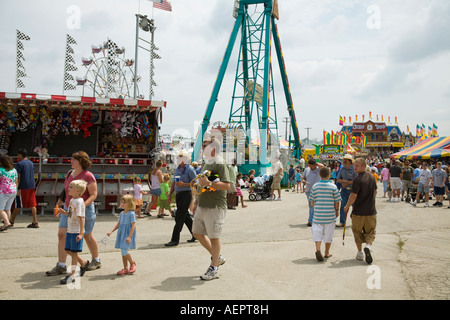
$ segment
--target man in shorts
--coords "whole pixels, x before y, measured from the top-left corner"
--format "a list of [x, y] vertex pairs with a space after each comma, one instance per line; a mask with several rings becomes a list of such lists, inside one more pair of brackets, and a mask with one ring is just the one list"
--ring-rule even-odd
[[432, 175], [433, 179], [431, 181], [431, 185], [434, 189], [434, 193], [436, 197], [436, 201], [433, 205], [433, 206], [442, 207], [443, 205], [444, 198], [445, 192], [445, 184], [447, 180], [447, 175], [446, 171], [442, 169], [442, 162], [437, 162], [436, 164], [436, 168], [432, 171]]
[[205, 176], [198, 177], [198, 196], [194, 206], [194, 217], [192, 229], [194, 236], [211, 255], [211, 263], [206, 272], [201, 277], [202, 280], [210, 280], [218, 278], [218, 267], [224, 264], [225, 260], [220, 254], [221, 249], [220, 238], [227, 208], [227, 191], [230, 187], [230, 180], [228, 167], [224, 160], [220, 155], [220, 148], [221, 144], [217, 142], [214, 136], [206, 133], [202, 146], [204, 155], [206, 160], [202, 168], [202, 172], [209, 171], [218, 176], [221, 181], [211, 181]]
[[432, 175], [430, 170], [428, 169], [427, 164], [425, 161], [422, 163], [422, 167], [420, 171], [419, 177], [419, 181], [417, 189], [416, 198], [411, 204], [414, 206], [416, 206], [422, 192], [424, 193], [425, 201], [426, 202], [424, 207], [429, 207], [429, 205], [428, 200], [429, 202], [430, 183], [432, 179]]
[[[374, 176], [366, 171], [366, 163], [364, 158], [357, 158], [354, 163], [354, 169], [358, 176], [353, 180], [351, 193], [348, 201], [344, 209], [346, 214], [348, 213], [350, 206], [354, 205], [351, 213], [352, 223], [352, 230], [357, 250], [356, 260], [363, 260], [365, 255], [365, 259], [366, 263], [371, 264], [373, 260], [372, 255], [372, 245], [376, 235], [377, 213], [375, 205], [375, 200], [377, 192], [377, 187]], [[363, 254], [362, 243], [366, 243]]]
[[400, 202], [400, 190], [402, 186], [401, 175], [402, 169], [400, 165], [400, 161], [396, 160], [389, 170], [389, 180], [391, 188], [393, 192], [393, 195], [392, 202]]
[[10, 220], [11, 224], [14, 224], [15, 219], [19, 212], [20, 212], [20, 208], [30, 208], [32, 216], [32, 223], [27, 226], [27, 228], [39, 228], [37, 217], [37, 205], [35, 193], [34, 165], [27, 157], [27, 150], [21, 147], [18, 151], [18, 157], [19, 161], [16, 165], [16, 169], [18, 173], [18, 178], [19, 182], [17, 195], [16, 200], [16, 207], [13, 212], [12, 216]]
[[408, 160], [406, 160], [405, 163], [404, 167], [403, 167], [401, 176], [402, 180], [402, 196], [401, 200], [403, 201], [405, 192], [405, 190], [408, 197], [409, 195], [409, 190], [412, 186], [412, 183], [414, 179], [414, 170], [412, 166], [410, 164]]
[[[274, 200], [281, 201], [281, 181], [284, 175], [283, 169], [283, 165], [279, 159], [279, 155], [277, 153], [276, 157], [274, 157], [272, 165], [273, 169], [272, 168], [273, 175], [273, 179], [271, 187], [271, 195], [269, 199], [267, 200]], [[274, 192], [276, 189], [278, 193], [278, 198], [275, 199]]]

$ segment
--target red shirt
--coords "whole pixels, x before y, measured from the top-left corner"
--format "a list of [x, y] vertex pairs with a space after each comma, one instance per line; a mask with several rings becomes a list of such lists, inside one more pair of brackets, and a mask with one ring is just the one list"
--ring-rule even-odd
[[[72, 198], [73, 197], [68, 194], [68, 188], [70, 183], [75, 180], [82, 180], [86, 181], [88, 186], [92, 183], [97, 181], [96, 180], [94, 176], [91, 172], [90, 172], [86, 170], [84, 171], [83, 171], [75, 177], [73, 177], [71, 173], [65, 180], [64, 187], [66, 192], [65, 207], [68, 208], [69, 204], [69, 203]], [[87, 187], [86, 190], [83, 194], [82, 197], [85, 202], [89, 197], [90, 195]]]

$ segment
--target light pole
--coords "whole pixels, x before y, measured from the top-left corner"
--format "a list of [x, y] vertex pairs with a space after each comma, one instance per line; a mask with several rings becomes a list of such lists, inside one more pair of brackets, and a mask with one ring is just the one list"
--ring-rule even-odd
[[134, 88], [133, 99], [136, 99], [137, 85], [137, 77], [138, 63], [138, 59], [139, 35], [139, 29], [141, 29], [145, 32], [150, 32], [154, 31], [154, 27], [152, 31], [153, 24], [153, 20], [149, 20], [145, 14], [145, 16], [138, 14], [136, 14], [136, 29], [135, 50], [135, 60], [134, 81]]

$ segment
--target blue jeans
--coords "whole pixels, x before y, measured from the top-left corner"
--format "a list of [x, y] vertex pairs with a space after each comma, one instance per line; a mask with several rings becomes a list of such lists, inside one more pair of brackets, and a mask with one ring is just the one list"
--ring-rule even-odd
[[312, 223], [314, 212], [314, 207], [312, 205], [312, 201], [311, 203], [310, 198], [311, 192], [305, 192], [308, 200], [309, 208], [309, 215], [308, 222], [311, 222]]
[[341, 198], [340, 217], [340, 223], [343, 224], [345, 223], [345, 215], [344, 208], [346, 205], [348, 201], [351, 191], [344, 188], [342, 188], [340, 194], [341, 194]]

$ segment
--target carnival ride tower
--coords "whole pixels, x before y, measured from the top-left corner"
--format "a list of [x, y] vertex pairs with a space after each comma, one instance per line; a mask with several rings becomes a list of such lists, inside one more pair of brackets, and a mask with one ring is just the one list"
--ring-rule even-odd
[[[241, 35], [238, 60], [229, 118], [229, 124], [240, 124], [247, 134], [247, 145], [250, 141], [250, 132], [258, 130], [260, 141], [259, 153], [260, 171], [263, 175], [269, 165], [267, 154], [269, 140], [278, 139], [278, 129], [275, 98], [273, 87], [273, 78], [271, 58], [271, 43], [274, 42], [278, 65], [283, 83], [284, 92], [294, 137], [293, 152], [292, 156], [298, 159], [301, 155], [300, 139], [283, 56], [281, 48], [281, 43], [275, 21], [278, 17], [278, 7], [277, 0], [236, 0], [233, 14], [236, 20], [228, 43], [210, 99], [197, 136], [192, 155], [192, 159], [199, 159], [204, 133], [207, 131], [220, 89], [239, 31]], [[262, 12], [257, 12], [255, 7], [259, 5], [263, 6]], [[257, 122], [258, 128], [253, 127]], [[252, 119], [256, 120], [252, 126]]]

